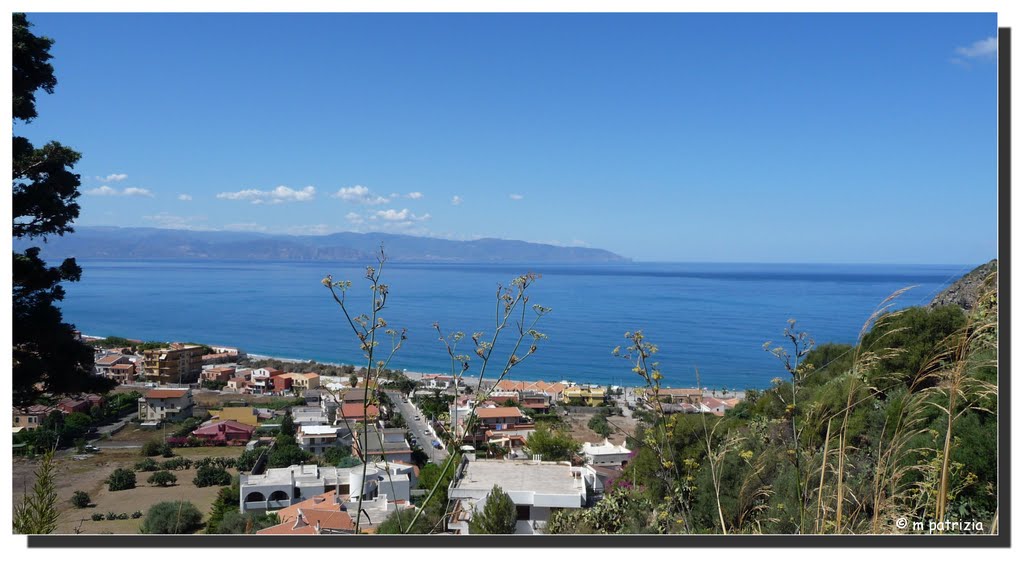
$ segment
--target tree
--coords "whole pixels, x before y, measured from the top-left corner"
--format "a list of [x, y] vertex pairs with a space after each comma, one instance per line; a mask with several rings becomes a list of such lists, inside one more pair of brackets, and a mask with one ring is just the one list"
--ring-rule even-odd
[[427, 513], [417, 518], [415, 522], [409, 527], [414, 518], [415, 512], [411, 510], [398, 509], [390, 513], [375, 530], [375, 534], [429, 534], [438, 524], [439, 520], [435, 513]]
[[292, 417], [290, 413], [285, 415], [282, 421], [280, 430], [281, 434], [290, 436], [294, 437], [296, 433], [296, 429]]
[[169, 457], [173, 455], [173, 452], [167, 443], [159, 439], [153, 439], [143, 444], [141, 450], [141, 454], [148, 457], [162, 455], [165, 457]]
[[325, 449], [323, 455], [324, 462], [329, 465], [336, 466], [345, 458], [351, 456], [351, 449], [343, 446], [334, 446]]
[[183, 501], [170, 501], [156, 504], [147, 511], [145, 518], [140, 528], [140, 532], [144, 534], [191, 534], [201, 526], [202, 515], [191, 502]]
[[[80, 280], [81, 270], [73, 258], [65, 259], [58, 267], [50, 267], [39, 257], [40, 247], [28, 247], [23, 252], [13, 251], [13, 389], [15, 404], [29, 404], [42, 393], [60, 394], [90, 391], [105, 393], [114, 387], [115, 381], [93, 375], [93, 349], [78, 339], [72, 325], [63, 322], [62, 314], [56, 304], [66, 296], [61, 281], [74, 282]], [[49, 236], [74, 232], [71, 223], [79, 214], [79, 206], [75, 201], [79, 195], [80, 176], [71, 171], [81, 155], [55, 141], [37, 149], [26, 137], [14, 136], [12, 142], [12, 199], [13, 237], [20, 241], [41, 237], [44, 243]], [[13, 18], [13, 118], [27, 123], [36, 117], [35, 92], [40, 89], [51, 94], [57, 83], [50, 60], [53, 39], [32, 35], [26, 14], [16, 13]]]
[[358, 378], [353, 374], [349, 376], [349, 383], [350, 387], [354, 388], [356, 387], [358, 382]]
[[77, 508], [84, 508], [88, 507], [91, 503], [91, 499], [89, 495], [83, 491], [75, 491], [71, 499], [71, 503]]
[[483, 509], [475, 512], [469, 522], [471, 534], [511, 534], [515, 533], [517, 515], [515, 503], [498, 485], [494, 485], [486, 498]]
[[115, 491], [131, 489], [135, 488], [136, 484], [136, 476], [133, 471], [123, 468], [118, 468], [109, 476], [106, 482], [110, 491]]
[[165, 471], [158, 471], [154, 473], [147, 479], [147, 483], [161, 487], [165, 487], [176, 484], [177, 480], [177, 476], [168, 471], [164, 470]]
[[56, 467], [53, 457], [53, 451], [49, 450], [43, 457], [39, 467], [35, 472], [35, 482], [32, 489], [25, 493], [20, 504], [15, 506], [13, 517], [13, 528], [15, 533], [22, 534], [50, 534], [55, 530], [59, 513], [56, 507], [57, 497], [55, 478]]
[[592, 417], [588, 423], [588, 427], [596, 433], [605, 438], [607, 438], [612, 432], [607, 420], [607, 416], [604, 414], [597, 414]]
[[537, 426], [536, 430], [527, 438], [526, 445], [533, 454], [542, 456], [544, 460], [557, 461], [569, 461], [573, 455], [579, 454], [580, 445], [564, 430], [550, 428], [546, 425], [542, 424]]
[[276, 513], [266, 514], [258, 514], [250, 512], [243, 514], [236, 510], [224, 514], [222, 518], [212, 530], [207, 533], [220, 534], [253, 534], [262, 529], [279, 524], [280, 521]]
[[220, 467], [210, 466], [203, 466], [198, 470], [193, 482], [197, 487], [218, 486], [223, 486], [230, 485], [232, 480], [230, 474], [224, 469]]

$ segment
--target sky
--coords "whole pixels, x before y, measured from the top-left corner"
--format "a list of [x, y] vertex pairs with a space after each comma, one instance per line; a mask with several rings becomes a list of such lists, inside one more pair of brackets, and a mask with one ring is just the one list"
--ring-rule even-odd
[[53, 95], [38, 94], [39, 118], [14, 130], [38, 144], [56, 139], [84, 154], [75, 170], [82, 175], [80, 224], [303, 234], [345, 231], [405, 233], [455, 239], [492, 237], [601, 248], [641, 261], [889, 263], [974, 264], [996, 257], [997, 154], [996, 18], [994, 14], [762, 14], [29, 14], [35, 33], [55, 39], [53, 63], [59, 83]]

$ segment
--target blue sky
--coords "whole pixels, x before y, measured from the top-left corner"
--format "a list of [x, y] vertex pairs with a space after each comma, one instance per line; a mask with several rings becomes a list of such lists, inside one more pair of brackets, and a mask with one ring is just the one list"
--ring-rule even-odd
[[533, 15], [29, 14], [37, 32], [57, 40], [52, 52], [59, 83], [54, 95], [40, 95], [38, 120], [14, 130], [36, 142], [57, 139], [83, 153], [80, 224], [317, 233], [347, 230], [401, 232], [459, 239], [494, 237], [603, 248], [640, 260], [675, 261], [978, 263], [996, 256], [996, 15], [765, 15]]

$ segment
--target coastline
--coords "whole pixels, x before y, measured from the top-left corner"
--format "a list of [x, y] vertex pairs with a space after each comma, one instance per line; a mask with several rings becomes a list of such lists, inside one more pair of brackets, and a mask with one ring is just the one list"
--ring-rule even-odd
[[[311, 363], [335, 367], [353, 366], [357, 369], [366, 367], [365, 366], [335, 362], [296, 358], [246, 352], [246, 358], [260, 360], [270, 360], [299, 365]], [[566, 378], [556, 379], [544, 379], [539, 377], [523, 378], [512, 373], [504, 379], [511, 381], [520, 382], [544, 381], [549, 382], [569, 382], [569, 385], [589, 385], [613, 387], [633, 388], [637, 386], [625, 385], [619, 385], [610, 383]], [[389, 370], [399, 370], [412, 380], [419, 381], [424, 377], [437, 375], [444, 376], [451, 376], [451, 372], [435, 372], [393, 368]], [[466, 384], [474, 387], [478, 379], [476, 375], [468, 375], [463, 377]], [[728, 393], [741, 394], [750, 389], [760, 389], [758, 388], [728, 388]], [[104, 339], [102, 337], [81, 333], [83, 338]], [[484, 383], [495, 383], [497, 378], [483, 378]], [[214, 346], [226, 346], [240, 348], [235, 345], [210, 345]], [[676, 386], [662, 385], [666, 389], [671, 389]], [[704, 387], [704, 391], [712, 391], [712, 388]], [[684, 388], [694, 387], [684, 385], [677, 387]]]

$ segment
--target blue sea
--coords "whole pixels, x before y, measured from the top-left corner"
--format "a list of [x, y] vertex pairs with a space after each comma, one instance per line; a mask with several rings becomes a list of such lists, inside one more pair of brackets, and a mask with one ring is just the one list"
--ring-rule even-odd
[[[489, 332], [494, 329], [495, 288], [528, 270], [542, 275], [531, 290], [531, 303], [553, 308], [537, 328], [548, 336], [535, 354], [512, 370], [511, 378], [559, 380], [630, 385], [640, 382], [625, 360], [613, 356], [612, 348], [625, 343], [624, 332], [640, 329], [661, 349], [657, 356], [669, 387], [694, 386], [697, 367], [705, 387], [738, 389], [767, 387], [773, 377], [785, 375], [776, 359], [763, 350], [764, 341], [779, 341], [790, 317], [819, 342], [854, 343], [863, 324], [883, 299], [900, 288], [916, 286], [899, 300], [901, 306], [923, 305], [973, 265], [829, 265], [638, 263], [614, 265], [387, 264], [382, 281], [390, 286], [388, 305], [382, 314], [391, 327], [408, 328], [408, 338], [390, 366], [424, 372], [448, 372], [451, 365], [432, 325], [437, 321], [445, 332]], [[155, 261], [80, 259], [82, 282], [65, 284], [64, 318], [86, 334], [163, 341], [191, 341], [239, 347], [250, 353], [337, 363], [363, 363], [357, 340], [321, 280], [327, 274], [354, 281], [349, 297], [355, 313], [369, 312], [370, 294], [364, 267], [349, 263], [307, 262]], [[501, 364], [492, 364], [487, 374], [495, 377]], [[470, 372], [476, 374], [480, 365], [475, 355]]]

